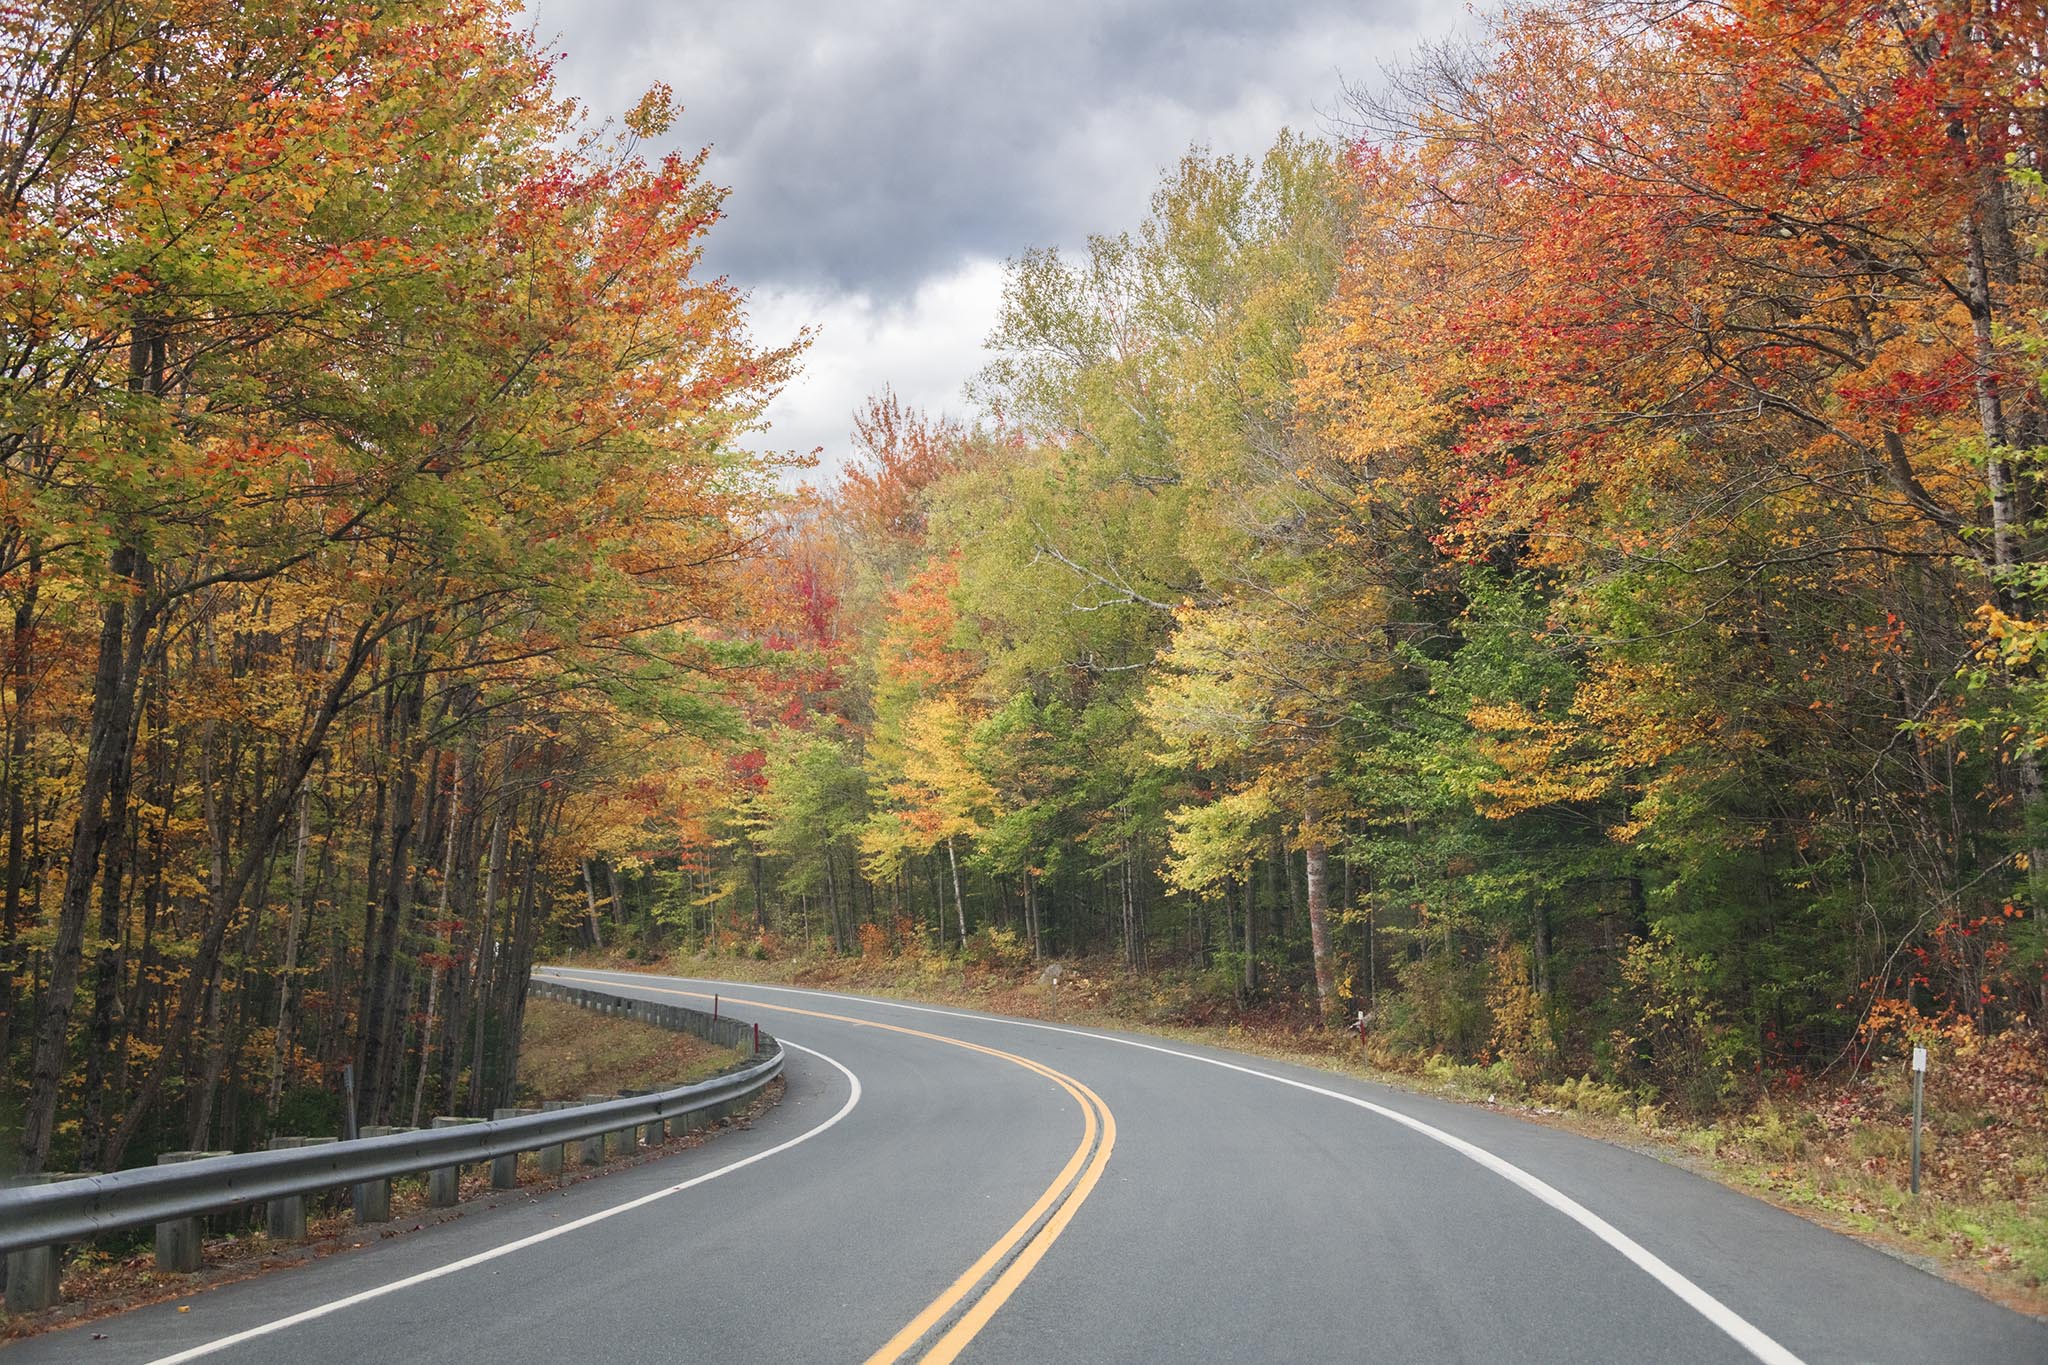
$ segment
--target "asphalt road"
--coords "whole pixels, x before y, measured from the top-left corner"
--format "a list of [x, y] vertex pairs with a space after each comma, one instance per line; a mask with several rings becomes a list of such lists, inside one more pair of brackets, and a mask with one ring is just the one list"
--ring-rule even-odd
[[1407, 1361], [2048, 1362], [2048, 1325], [2003, 1309], [1901, 1262], [1651, 1158], [1487, 1111], [1220, 1050], [826, 993], [564, 969], [551, 974], [625, 994], [693, 1004], [716, 991], [724, 1012], [760, 1023], [791, 1046], [785, 1100], [755, 1125], [683, 1154], [546, 1194], [512, 1197], [442, 1226], [241, 1284], [20, 1343], [0, 1353], [7, 1365], [50, 1361], [533, 1362], [961, 1360], [975, 1362]]

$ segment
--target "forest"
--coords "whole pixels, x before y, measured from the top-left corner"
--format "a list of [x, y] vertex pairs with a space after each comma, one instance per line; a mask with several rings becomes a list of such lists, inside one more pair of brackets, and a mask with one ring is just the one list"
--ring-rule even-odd
[[1569, 0], [1509, 5], [1470, 43], [1410, 54], [1318, 136], [1278, 130], [1262, 156], [1194, 149], [1155, 186], [1149, 216], [1068, 252], [1019, 245], [965, 413], [922, 412], [884, 391], [854, 417], [851, 457], [802, 484], [805, 457], [759, 449], [763, 406], [798, 375], [806, 337], [753, 340], [738, 287], [696, 269], [722, 202], [699, 157], [654, 154], [675, 113], [662, 87], [611, 124], [569, 108], [514, 10], [499, 4], [61, 0], [1, 10], [0, 532], [6, 864], [0, 951], [1, 1164], [93, 1170], [335, 1122], [346, 1067], [362, 1121], [415, 1122], [508, 1096], [527, 968], [552, 953], [963, 961], [1025, 974], [1053, 959], [1166, 986], [1222, 1009], [1363, 1029], [1378, 1055], [1481, 1060], [1529, 1081], [1588, 1077], [1703, 1115], [1861, 1067], [1901, 1037], [2022, 1037], [2043, 1048], [2048, 457], [2048, 7], [2037, 0]]

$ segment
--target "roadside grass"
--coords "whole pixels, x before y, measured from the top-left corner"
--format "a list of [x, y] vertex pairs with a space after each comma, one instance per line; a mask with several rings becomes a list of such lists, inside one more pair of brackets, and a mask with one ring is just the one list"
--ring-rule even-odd
[[519, 1092], [522, 1102], [581, 1099], [585, 1094], [669, 1088], [706, 1079], [747, 1059], [742, 1051], [641, 1022], [600, 1015], [565, 1002], [535, 998], [528, 1000], [521, 1036]]
[[1128, 974], [1112, 963], [1064, 960], [1056, 989], [1014, 944], [972, 944], [966, 955], [931, 952], [774, 955], [747, 943], [740, 950], [646, 961], [585, 953], [581, 965], [796, 985], [953, 1005], [1024, 1018], [1128, 1030], [1223, 1046], [1489, 1107], [1629, 1147], [1729, 1185], [1920, 1265], [2016, 1310], [2048, 1317], [2048, 1038], [2013, 1034], [1966, 1048], [1938, 1048], [1927, 1092], [1922, 1194], [1909, 1194], [1910, 1082], [1903, 1064], [1878, 1067], [1833, 1085], [1811, 1085], [1706, 1119], [1682, 1115], [1644, 1095], [1583, 1078], [1523, 1085], [1505, 1062], [1482, 1065], [1404, 1054], [1308, 1023], [1306, 1011], [1283, 1003], [1243, 1009], [1207, 977], [1187, 973]]

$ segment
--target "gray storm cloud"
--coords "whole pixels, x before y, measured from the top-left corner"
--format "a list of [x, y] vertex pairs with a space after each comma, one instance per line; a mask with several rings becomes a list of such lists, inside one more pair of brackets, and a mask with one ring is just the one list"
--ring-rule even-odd
[[1019, 3], [827, 3], [805, 0], [710, 4], [615, 0], [539, 0], [530, 17], [540, 38], [564, 52], [563, 87], [602, 115], [622, 110], [653, 80], [669, 81], [686, 111], [675, 133], [680, 144], [713, 146], [710, 176], [735, 192], [707, 260], [743, 285], [849, 291], [895, 300], [970, 260], [1011, 257], [1034, 245], [1076, 245], [1087, 233], [1124, 227], [1141, 214], [1160, 169], [1197, 141], [1226, 151], [1257, 151], [1284, 125], [1313, 130], [1341, 103], [1341, 79], [1368, 80], [1422, 37], [1457, 23], [1463, 6], [1401, 0], [1278, 0], [1274, 3], [1030, 0]]

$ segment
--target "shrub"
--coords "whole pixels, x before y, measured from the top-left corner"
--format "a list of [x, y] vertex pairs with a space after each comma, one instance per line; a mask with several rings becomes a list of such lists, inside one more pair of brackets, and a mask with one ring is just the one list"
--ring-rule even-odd
[[1557, 1048], [1551, 1028], [1546, 1000], [1531, 984], [1527, 949], [1504, 944], [1493, 956], [1486, 999], [1492, 1017], [1491, 1044], [1497, 1056], [1508, 1065], [1515, 1079], [1525, 1085], [1549, 1076], [1556, 1062]]
[[1031, 950], [1013, 930], [999, 926], [985, 926], [970, 935], [964, 946], [965, 957], [970, 963], [991, 971], [1021, 972], [1031, 964]]
[[878, 964], [887, 954], [889, 945], [889, 933], [878, 923], [866, 922], [860, 925], [857, 932], [860, 956], [863, 962], [870, 965]]
[[1403, 1050], [1422, 1053], [1442, 1053], [1463, 1059], [1476, 1058], [1488, 1039], [1489, 1025], [1480, 968], [1476, 968], [1448, 951], [1406, 963], [1397, 971], [1402, 993], [1389, 1010], [1389, 1032], [1392, 1043]]
[[1645, 1081], [1693, 1113], [1712, 1112], [1740, 1089], [1746, 1049], [1740, 1037], [1725, 1023], [1713, 991], [1711, 958], [1678, 949], [1667, 929], [1659, 925], [1647, 939], [1631, 939], [1620, 963], [1620, 999], [1624, 1020], [1611, 1037], [1613, 1065], [1622, 1078]]

